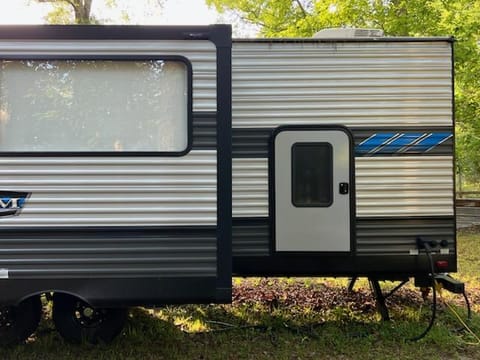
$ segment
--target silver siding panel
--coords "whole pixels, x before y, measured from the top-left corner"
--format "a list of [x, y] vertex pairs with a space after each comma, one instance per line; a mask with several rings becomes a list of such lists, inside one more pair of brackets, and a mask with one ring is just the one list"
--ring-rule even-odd
[[[409, 157], [383, 157], [355, 158], [357, 217], [388, 216], [418, 216], [453, 215], [453, 169], [451, 156], [413, 156]], [[233, 217], [268, 217], [268, 160], [264, 158], [234, 158], [233, 163]]]
[[423, 156], [415, 157], [388, 157], [356, 158], [356, 189], [357, 217], [378, 216], [438, 216], [449, 215], [453, 216], [454, 212], [453, 185], [453, 162], [451, 156]]
[[[109, 278], [186, 276], [191, 277], [216, 276], [217, 164], [216, 150], [195, 150], [182, 157], [1, 157], [0, 189], [33, 193], [19, 216], [0, 219], [2, 229], [22, 227], [22, 229], [37, 228], [54, 229], [75, 227], [87, 229], [99, 226], [162, 228], [157, 232], [128, 233], [128, 230], [105, 234], [94, 231], [84, 235], [71, 232], [46, 234], [12, 232], [0, 238], [0, 268], [8, 269], [11, 278]], [[216, 108], [216, 47], [208, 41], [0, 41], [0, 57], [10, 55], [18, 57], [68, 55], [159, 55], [182, 55], [190, 60], [193, 70], [193, 111], [215, 114]], [[200, 135], [193, 144], [211, 146], [210, 134], [199, 134], [195, 128], [194, 134]]]
[[[5, 190], [26, 191], [33, 194], [19, 217], [0, 219], [2, 226], [42, 227], [55, 226], [148, 226], [175, 225], [216, 225], [216, 151], [193, 151], [183, 157], [152, 157], [144, 158], [94, 157], [26, 158], [16, 157], [0, 159], [0, 165], [3, 171], [0, 177], [0, 189]], [[30, 56], [83, 55], [128, 55], [132, 56], [153, 55], [183, 55], [191, 61], [193, 70], [193, 111], [216, 112], [216, 47], [209, 41], [133, 41], [129, 40], [35, 41], [0, 41], [0, 56], [13, 56], [26, 58]]]
[[151, 226], [216, 225], [217, 211], [217, 163], [215, 150], [195, 150], [182, 157], [62, 157], [52, 158], [26, 157], [0, 157], [0, 166], [2, 172], [0, 179], [0, 189], [4, 190], [32, 192], [20, 216], [0, 218], [2, 228], [12, 227], [119, 226]]
[[232, 207], [233, 217], [263, 217], [268, 216], [268, 159], [264, 158], [257, 159], [253, 158], [234, 158], [232, 161]]
[[232, 56], [233, 128], [258, 128], [275, 127], [286, 124], [340, 124], [348, 126], [403, 126], [411, 125], [434, 126], [452, 126], [452, 103], [451, 44], [447, 42], [332, 42], [306, 43], [298, 42], [246, 43], [238, 42], [233, 44]]
[[[447, 42], [327, 42], [312, 43], [291, 42], [233, 42], [233, 128], [271, 128], [291, 124], [334, 124], [370, 128], [385, 126], [398, 127], [419, 126], [452, 126], [452, 99], [451, 44]], [[425, 216], [453, 214], [453, 164], [451, 156], [356, 158], [357, 216]], [[268, 216], [268, 184], [267, 159], [257, 158], [233, 159], [233, 216]]]
[[193, 73], [193, 111], [216, 111], [216, 49], [214, 44], [209, 41], [194, 40], [170, 41], [156, 41], [152, 40], [144, 41], [133, 40], [111, 41], [100, 40], [96, 41], [85, 40], [81, 41], [4, 41], [0, 42], [0, 57], [9, 55], [27, 58], [31, 56], [80, 55], [132, 55], [141, 57], [143, 55], [180, 55], [186, 57], [192, 63]]

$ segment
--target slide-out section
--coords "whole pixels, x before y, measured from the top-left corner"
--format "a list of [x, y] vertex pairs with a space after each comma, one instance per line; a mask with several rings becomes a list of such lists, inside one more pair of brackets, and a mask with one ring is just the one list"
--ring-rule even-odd
[[[226, 26], [172, 27], [129, 27], [115, 28], [74, 26], [61, 28], [53, 27], [16, 27], [0, 29], [0, 163], [3, 171], [0, 177], [0, 190], [8, 207], [17, 206], [16, 216], [0, 217], [4, 235], [0, 241], [0, 267], [9, 278], [0, 282], [0, 290], [13, 300], [30, 292], [55, 290], [71, 292], [92, 302], [119, 303], [211, 302], [229, 300], [231, 282], [230, 259], [230, 143], [224, 140], [230, 136], [230, 28]], [[21, 192], [27, 194], [19, 201], [12, 193]]]

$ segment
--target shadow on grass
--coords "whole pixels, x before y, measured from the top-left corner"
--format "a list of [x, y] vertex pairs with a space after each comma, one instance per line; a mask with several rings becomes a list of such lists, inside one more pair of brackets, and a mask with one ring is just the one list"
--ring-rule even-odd
[[[431, 358], [441, 354], [442, 358], [455, 357], [459, 352], [480, 357], [480, 353], [473, 351], [459, 340], [469, 340], [458, 329], [453, 317], [446, 315], [440, 308], [437, 324], [425, 340], [415, 344], [403, 341], [419, 334], [427, 325], [430, 312], [428, 303], [424, 304], [420, 296], [411, 289], [403, 289], [390, 298], [390, 305], [393, 321], [386, 323], [379, 321], [369, 289], [360, 289], [347, 296], [342, 288], [337, 288], [328, 293], [323, 286], [300, 287], [287, 282], [286, 285], [276, 284], [260, 291], [263, 295], [234, 301], [233, 305], [197, 305], [167, 306], [152, 310], [137, 308], [132, 309], [124, 331], [113, 343], [94, 346], [88, 344], [76, 345], [66, 344], [55, 330], [48, 313], [36, 334], [27, 344], [3, 350], [0, 359], [261, 359], [291, 359], [293, 354], [299, 358], [388, 359], [394, 355], [403, 358]], [[471, 325], [477, 332], [480, 328], [480, 319], [476, 314]], [[322, 302], [311, 298], [324, 295]], [[302, 294], [301, 299], [297, 295], [297, 288]]]

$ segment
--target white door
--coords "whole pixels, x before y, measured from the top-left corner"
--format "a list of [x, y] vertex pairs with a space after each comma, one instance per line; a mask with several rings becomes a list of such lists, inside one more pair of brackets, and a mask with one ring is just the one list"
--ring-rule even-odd
[[346, 131], [340, 128], [318, 129], [314, 130], [287, 128], [276, 134], [274, 144], [275, 250], [287, 252], [351, 252], [351, 194], [350, 173], [353, 166], [350, 153], [351, 139]]

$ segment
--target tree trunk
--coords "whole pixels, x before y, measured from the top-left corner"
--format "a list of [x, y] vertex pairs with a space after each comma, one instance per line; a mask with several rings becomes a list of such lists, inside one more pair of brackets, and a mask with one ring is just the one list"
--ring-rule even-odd
[[92, 22], [90, 16], [91, 10], [92, 0], [72, 0], [74, 1], [69, 1], [70, 5], [73, 7], [75, 16], [75, 23], [80, 24], [88, 24]]
[[52, 4], [58, 3], [67, 5], [71, 6], [74, 12], [74, 22], [77, 24], [90, 24], [94, 22], [94, 19], [91, 18], [91, 12], [92, 0], [36, 0], [37, 2], [44, 3], [54, 3]]

